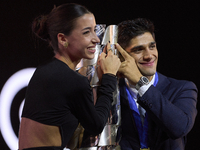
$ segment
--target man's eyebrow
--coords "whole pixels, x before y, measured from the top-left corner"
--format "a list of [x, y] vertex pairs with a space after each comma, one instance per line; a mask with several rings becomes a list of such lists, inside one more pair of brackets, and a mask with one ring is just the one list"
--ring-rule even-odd
[[143, 45], [139, 45], [137, 46], [136, 46], [132, 48], [131, 47], [131, 51], [132, 51], [143, 48], [145, 47]]
[[154, 41], [155, 42], [152, 42], [148, 45], [153, 45], [157, 43]]
[[[139, 45], [137, 46], [136, 46], [132, 48], [131, 49], [132, 52], [135, 50], [141, 49], [145, 47], [143, 45]], [[152, 42], [150, 42], [149, 45], [153, 45], [157, 43], [154, 41]]]

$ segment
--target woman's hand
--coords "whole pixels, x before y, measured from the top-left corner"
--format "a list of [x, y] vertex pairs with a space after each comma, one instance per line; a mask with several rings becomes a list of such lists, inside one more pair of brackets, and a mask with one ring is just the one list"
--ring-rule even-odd
[[[103, 51], [100, 55], [97, 63], [98, 67], [100, 64], [99, 70], [98, 68], [98, 73], [105, 74], [107, 73], [111, 74], [116, 75], [117, 72], [121, 64], [120, 59], [116, 56], [118, 55], [114, 55], [110, 49], [111, 49], [110, 47], [110, 43], [108, 43], [105, 47]], [[107, 55], [106, 53], [107, 51]]]

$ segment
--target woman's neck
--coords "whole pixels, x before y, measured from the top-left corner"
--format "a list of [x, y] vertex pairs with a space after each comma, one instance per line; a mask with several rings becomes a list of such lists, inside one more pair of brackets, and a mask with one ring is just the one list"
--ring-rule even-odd
[[60, 60], [61, 61], [62, 61], [68, 65], [72, 70], [75, 70], [77, 65], [80, 61], [81, 60], [73, 61], [71, 60], [69, 56], [65, 56], [60, 54], [61, 53], [56, 53], [54, 57]]

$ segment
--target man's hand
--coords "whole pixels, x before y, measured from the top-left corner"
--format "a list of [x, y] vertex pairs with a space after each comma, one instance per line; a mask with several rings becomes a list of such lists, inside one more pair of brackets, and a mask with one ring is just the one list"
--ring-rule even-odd
[[115, 45], [117, 50], [119, 51], [124, 59], [124, 60], [121, 64], [120, 69], [119, 67], [118, 73], [119, 77], [123, 77], [127, 78], [130, 83], [130, 84], [135, 85], [136, 85], [142, 75], [139, 70], [136, 64], [135, 59], [128, 54], [117, 42]]

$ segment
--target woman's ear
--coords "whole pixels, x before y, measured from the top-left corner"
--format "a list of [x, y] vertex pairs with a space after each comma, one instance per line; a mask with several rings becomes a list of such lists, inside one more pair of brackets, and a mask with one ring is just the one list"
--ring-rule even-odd
[[58, 33], [57, 37], [58, 41], [58, 45], [59, 44], [66, 48], [68, 47], [68, 41], [66, 37], [63, 33]]

